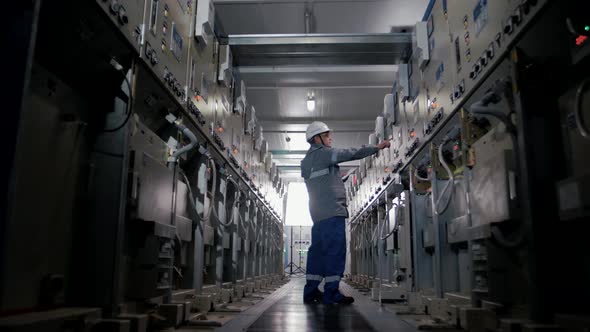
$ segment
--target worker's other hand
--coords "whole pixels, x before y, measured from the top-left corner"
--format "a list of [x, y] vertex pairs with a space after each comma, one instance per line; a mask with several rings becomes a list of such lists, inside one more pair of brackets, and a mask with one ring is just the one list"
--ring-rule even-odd
[[389, 148], [390, 146], [390, 142], [389, 140], [385, 140], [378, 145], [377, 146], [380, 150], [385, 148]]

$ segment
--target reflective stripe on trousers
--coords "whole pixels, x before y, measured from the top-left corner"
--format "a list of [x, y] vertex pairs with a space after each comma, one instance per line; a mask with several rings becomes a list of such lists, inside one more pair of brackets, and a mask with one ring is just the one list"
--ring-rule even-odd
[[321, 282], [323, 278], [321, 275], [313, 275], [307, 274], [306, 276], [306, 280], [319, 281]]

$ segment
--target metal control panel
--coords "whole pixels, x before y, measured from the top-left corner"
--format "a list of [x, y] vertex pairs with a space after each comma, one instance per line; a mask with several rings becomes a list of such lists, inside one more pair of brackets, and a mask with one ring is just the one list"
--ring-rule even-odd
[[194, 5], [192, 1], [149, 0], [146, 4], [144, 20], [145, 30], [144, 37], [145, 41], [142, 53], [142, 57], [147, 65], [175, 97], [180, 102], [184, 104], [187, 97], [187, 69], [189, 49], [189, 41], [191, 20], [194, 14]]
[[423, 132], [425, 138], [431, 136], [452, 109], [450, 94], [454, 86], [451, 65], [449, 62], [451, 51], [451, 42], [446, 5], [447, 1], [436, 1], [432, 11], [426, 22], [426, 37], [428, 41], [430, 53], [430, 61], [423, 67], [423, 99], [425, 115], [423, 126]]
[[191, 36], [190, 40], [189, 57], [187, 68], [187, 82], [188, 108], [192, 116], [205, 128], [214, 120], [214, 104], [210, 99], [210, 95], [214, 93], [213, 68], [211, 61], [213, 58], [213, 47], [201, 47], [195, 39]]
[[233, 64], [232, 53], [229, 45], [220, 45], [219, 52], [219, 63], [218, 76], [217, 78], [218, 82], [222, 84], [227, 87], [231, 86], [233, 82], [232, 78], [233, 78], [232, 72], [233, 68]]
[[447, 11], [450, 33], [452, 41], [450, 63], [455, 77], [453, 90], [449, 96], [455, 105], [460, 102], [497, 63], [507, 51], [509, 46], [531, 21], [534, 16], [543, 8], [547, 1], [523, 1], [519, 0], [497, 1], [482, 0], [474, 1], [447, 1]]
[[197, 8], [195, 22], [195, 31], [194, 35], [197, 41], [204, 46], [206, 46], [211, 42], [214, 35], [213, 26], [214, 28], [215, 8], [212, 0], [197, 0]]
[[138, 53], [140, 52], [143, 44], [144, 32], [145, 24], [144, 26], [145, 0], [139, 0], [135, 1], [131, 0], [97, 0], [96, 2], [105, 12], [109, 17], [112, 22], [122, 33]]
[[409, 85], [409, 98], [402, 104], [402, 108], [404, 124], [406, 140], [401, 152], [403, 157], [408, 161], [413, 156], [422, 143], [423, 135], [423, 125], [426, 113], [424, 102], [424, 89], [422, 89], [422, 76], [419, 67], [420, 57], [412, 57], [411, 61], [408, 65]]

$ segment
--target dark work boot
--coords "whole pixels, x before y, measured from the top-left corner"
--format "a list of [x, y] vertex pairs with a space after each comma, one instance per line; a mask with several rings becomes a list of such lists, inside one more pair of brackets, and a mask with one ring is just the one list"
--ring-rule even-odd
[[305, 297], [304, 295], [304, 304], [312, 304], [321, 303], [322, 299], [323, 299], [324, 293], [320, 291], [317, 289], [312, 295]]

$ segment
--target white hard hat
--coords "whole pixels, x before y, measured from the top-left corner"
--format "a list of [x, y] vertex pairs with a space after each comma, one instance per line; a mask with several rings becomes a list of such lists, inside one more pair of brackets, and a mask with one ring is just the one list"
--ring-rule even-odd
[[307, 128], [306, 133], [306, 139], [308, 142], [316, 135], [331, 131], [331, 130], [325, 123], [316, 121], [316, 122], [311, 123]]

